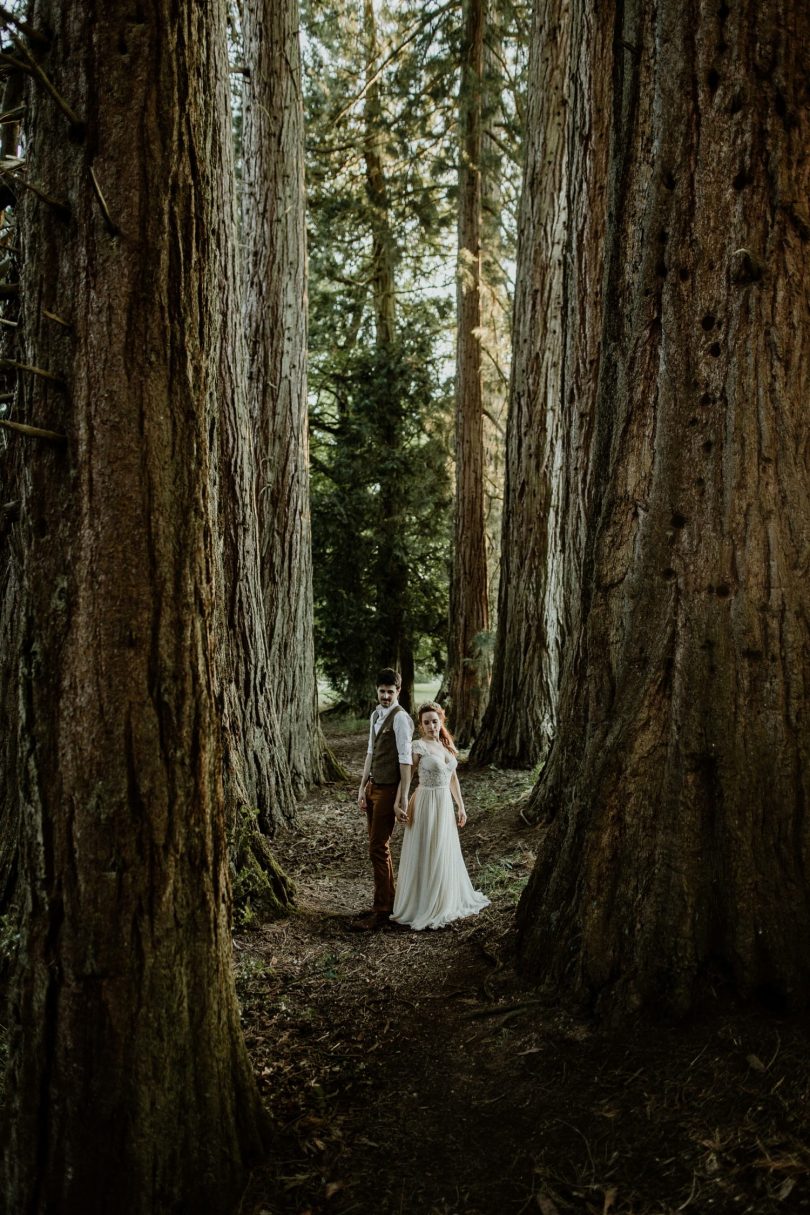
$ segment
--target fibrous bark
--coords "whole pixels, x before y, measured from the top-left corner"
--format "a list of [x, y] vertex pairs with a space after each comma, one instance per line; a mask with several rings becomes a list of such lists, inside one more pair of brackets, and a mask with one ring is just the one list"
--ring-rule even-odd
[[[570, 595], [563, 595], [562, 564], [576, 540], [564, 533], [574, 529], [575, 519], [566, 519], [563, 509], [568, 487], [562, 474], [567, 448], [576, 447], [582, 396], [591, 390], [581, 368], [588, 336], [579, 334], [580, 347], [571, 351], [569, 389], [564, 388], [566, 343], [581, 323], [588, 288], [595, 289], [594, 268], [581, 254], [591, 219], [587, 205], [569, 218], [568, 190], [572, 179], [583, 168], [584, 150], [566, 127], [567, 96], [571, 67], [571, 10], [567, 0], [537, 0], [533, 17], [527, 105], [526, 160], [519, 222], [512, 365], [505, 463], [505, 488], [496, 645], [488, 706], [470, 757], [472, 763], [495, 763], [505, 767], [531, 767], [547, 753], [555, 719], [561, 644], [566, 634]], [[566, 239], [579, 260], [565, 259]], [[578, 183], [584, 195], [595, 188], [589, 180]]]
[[[566, 237], [565, 257], [604, 266], [602, 296], [584, 303], [581, 329], [599, 335], [600, 355], [577, 446], [561, 450], [566, 517], [582, 519], [578, 565], [563, 553], [575, 627], [564, 644], [558, 729], [546, 772], [535, 790], [529, 816], [553, 819], [519, 910], [520, 955], [527, 970], [605, 1010], [652, 1008], [683, 1012], [694, 1004], [707, 977], [726, 979], [742, 994], [761, 993], [783, 1004], [805, 1003], [810, 993], [807, 799], [810, 740], [803, 717], [810, 678], [808, 551], [808, 318], [803, 294], [808, 272], [808, 60], [810, 12], [803, 3], [747, 2], [728, 7], [700, 2], [594, 6], [575, 0], [570, 45], [581, 48], [567, 80], [567, 141], [586, 150], [586, 170], [569, 178], [569, 215], [591, 210], [591, 236], [577, 251]], [[580, 342], [573, 330], [566, 339], [565, 372]], [[557, 404], [563, 418], [570, 407], [567, 376]], [[607, 153], [603, 192], [593, 167]]]
[[51, 371], [63, 383], [27, 377], [18, 420], [64, 435], [64, 443], [26, 440], [17, 529], [19, 642], [18, 768], [2, 778], [19, 782], [22, 818], [23, 933], [9, 1004], [11, 1043], [8, 1090], [15, 1098], [1, 1135], [4, 1208], [29, 1212], [232, 1211], [262, 1134], [262, 1112], [242, 1039], [232, 979], [222, 717], [224, 708], [218, 646], [215, 475], [223, 342], [230, 336], [222, 291], [223, 252], [234, 238], [227, 199], [230, 138], [224, 8], [151, 0], [147, 5], [38, 0], [31, 21], [54, 36], [41, 66], [84, 124], [70, 126], [50, 94], [32, 82], [27, 123], [28, 176], [66, 204], [58, 211], [28, 194], [23, 207], [23, 359]]
[[484, 447], [481, 337], [482, 333], [481, 274], [482, 173], [481, 168], [485, 0], [466, 0], [464, 7], [464, 31], [459, 109], [460, 151], [458, 178], [459, 183], [455, 443], [456, 486], [453, 553], [448, 641], [447, 710], [458, 746], [468, 746], [481, 726], [490, 674], [483, 637], [489, 626], [486, 539], [484, 515]]
[[311, 535], [309, 492], [306, 374], [307, 320], [303, 120], [297, 0], [250, 0], [245, 4], [243, 28], [245, 59], [250, 68], [245, 85], [243, 143], [243, 236], [245, 247], [245, 327], [248, 337], [248, 393], [258, 470], [257, 493], [261, 539], [261, 566], [271, 675], [268, 693], [278, 707], [280, 739], [297, 792], [322, 778], [325, 745], [319, 726], [314, 652]]

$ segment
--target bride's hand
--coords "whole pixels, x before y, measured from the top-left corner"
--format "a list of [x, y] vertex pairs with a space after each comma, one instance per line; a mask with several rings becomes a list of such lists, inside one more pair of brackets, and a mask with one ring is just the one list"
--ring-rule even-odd
[[459, 807], [457, 811], [457, 821], [459, 828], [463, 828], [467, 821], [467, 817], [466, 812], [463, 807]]

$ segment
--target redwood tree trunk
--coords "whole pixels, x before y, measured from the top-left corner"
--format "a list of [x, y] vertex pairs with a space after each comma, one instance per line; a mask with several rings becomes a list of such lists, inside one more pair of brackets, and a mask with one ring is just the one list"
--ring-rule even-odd
[[[232, 1212], [261, 1133], [260, 1106], [241, 1035], [231, 972], [230, 907], [223, 790], [222, 696], [218, 693], [213, 491], [222, 341], [229, 335], [222, 303], [222, 252], [234, 238], [227, 205], [229, 124], [224, 6], [166, 3], [89, 5], [75, 0], [38, 0], [31, 20], [54, 35], [41, 66], [86, 126], [71, 128], [51, 96], [33, 84], [27, 121], [28, 179], [66, 203], [67, 214], [27, 195], [23, 215], [23, 337], [25, 362], [57, 373], [64, 385], [30, 376], [19, 419], [67, 436], [63, 444], [27, 439], [17, 543], [20, 557], [20, 766], [2, 779], [19, 781], [24, 812], [21, 860], [25, 897], [23, 934], [10, 1001], [12, 1041], [7, 1088], [15, 1100], [2, 1137], [4, 1208], [10, 1211]], [[68, 329], [48, 318], [46, 310], [70, 321]]]
[[314, 652], [311, 535], [309, 494], [306, 370], [307, 322], [303, 120], [297, 0], [248, 0], [244, 7], [244, 49], [250, 71], [246, 78], [243, 141], [243, 237], [246, 248], [245, 320], [249, 349], [248, 376], [249, 405], [257, 442], [262, 581], [266, 610], [271, 678], [268, 693], [279, 707], [280, 739], [298, 792], [321, 778], [324, 745], [319, 726]]
[[[748, 1], [727, 8], [699, 1], [596, 7], [575, 0], [571, 45], [581, 49], [567, 89], [567, 137], [596, 156], [609, 149], [603, 204], [588, 188], [588, 172], [570, 176], [569, 214], [594, 208], [593, 241], [565, 254], [604, 266], [604, 294], [583, 310], [581, 330], [599, 332], [601, 352], [590, 416], [569, 465], [581, 484], [563, 508], [583, 517], [581, 582], [565, 567], [579, 622], [565, 645], [558, 730], [546, 773], [534, 793], [533, 814], [553, 818], [519, 911], [520, 953], [526, 969], [608, 1011], [652, 1007], [684, 1012], [695, 1002], [707, 976], [729, 980], [738, 991], [799, 1005], [810, 995], [810, 928], [808, 790], [810, 739], [803, 717], [810, 680], [808, 549], [808, 319], [804, 294], [808, 274], [810, 169], [807, 82], [810, 12], [805, 4]], [[566, 349], [566, 371], [580, 338], [571, 331]]]
[[485, 0], [465, 0], [459, 115], [460, 142], [459, 183], [456, 384], [456, 489], [448, 645], [447, 710], [458, 745], [467, 747], [481, 726], [490, 674], [482, 640], [489, 623], [486, 540], [484, 513], [484, 445], [481, 349], [482, 317], [481, 295], [482, 119]]
[[[581, 393], [589, 391], [588, 380], [581, 380], [566, 394], [563, 386], [566, 339], [579, 326], [578, 302], [587, 299], [585, 277], [592, 290], [599, 290], [588, 262], [579, 264], [574, 282], [573, 268], [563, 257], [567, 232], [571, 248], [579, 251], [590, 216], [586, 208], [569, 216], [568, 195], [572, 161], [576, 172], [583, 150], [566, 136], [565, 117], [571, 41], [569, 0], [537, 0], [533, 17], [528, 83], [525, 172], [519, 223], [512, 366], [506, 448], [505, 489], [496, 645], [491, 688], [485, 716], [469, 757], [474, 764], [495, 763], [504, 767], [531, 767], [546, 754], [554, 726], [561, 645], [569, 604], [563, 592], [562, 561], [567, 550], [561, 504], [567, 494], [563, 473], [566, 449], [575, 444]], [[576, 373], [577, 352], [572, 352], [572, 376]]]

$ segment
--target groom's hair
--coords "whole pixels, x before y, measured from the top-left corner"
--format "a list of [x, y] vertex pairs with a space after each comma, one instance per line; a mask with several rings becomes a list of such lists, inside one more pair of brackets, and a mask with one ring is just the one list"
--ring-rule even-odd
[[386, 686], [394, 686], [399, 690], [402, 684], [402, 678], [400, 673], [390, 668], [385, 668], [378, 672], [375, 687]]

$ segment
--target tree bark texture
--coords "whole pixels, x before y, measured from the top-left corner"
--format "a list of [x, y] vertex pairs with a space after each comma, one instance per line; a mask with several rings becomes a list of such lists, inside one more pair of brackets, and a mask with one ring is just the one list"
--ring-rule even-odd
[[[65, 436], [65, 442], [27, 441], [19, 529], [19, 767], [2, 775], [21, 784], [24, 932], [11, 995], [10, 1110], [2, 1138], [4, 1207], [12, 1212], [232, 1212], [250, 1159], [262, 1144], [262, 1113], [242, 1038], [231, 972], [230, 897], [223, 785], [222, 697], [217, 662], [215, 462], [223, 342], [230, 337], [222, 293], [223, 252], [234, 238], [228, 204], [230, 131], [224, 7], [152, 0], [141, 4], [38, 0], [30, 20], [51, 34], [50, 50], [36, 53], [47, 76], [81, 121], [73, 125], [37, 81], [29, 89], [27, 177], [65, 205], [59, 211], [28, 193], [23, 206], [23, 360], [58, 375], [60, 383], [27, 376], [19, 419]], [[68, 319], [69, 329], [47, 318], [46, 311]]]
[[467, 747], [480, 728], [486, 702], [489, 679], [489, 663], [482, 636], [489, 628], [487, 560], [484, 508], [484, 446], [482, 368], [481, 234], [482, 216], [482, 117], [485, 17], [486, 0], [465, 0], [459, 111], [460, 156], [459, 163], [456, 378], [455, 383], [455, 469], [456, 487], [448, 643], [447, 708], [458, 746]]
[[[762, 994], [782, 1005], [806, 1003], [810, 988], [810, 927], [808, 791], [810, 737], [804, 717], [809, 683], [808, 316], [805, 294], [810, 244], [807, 86], [810, 10], [803, 3], [641, 3], [598, 6], [575, 0], [571, 45], [580, 49], [568, 83], [566, 134], [593, 158], [608, 150], [604, 199], [579, 192], [589, 173], [570, 174], [569, 214], [594, 206], [593, 237], [581, 254], [604, 267], [602, 298], [583, 300], [582, 333], [599, 333], [600, 356], [576, 449], [566, 440], [562, 455], [565, 514], [582, 520], [579, 574], [563, 553], [564, 593], [574, 599], [574, 628], [564, 643], [558, 731], [529, 813], [552, 821], [519, 909], [520, 955], [527, 970], [604, 1010], [663, 1009], [682, 1014], [698, 999], [707, 977], [725, 979], [743, 995]], [[579, 339], [573, 331], [565, 348], [565, 374]], [[579, 265], [571, 226], [564, 254]], [[567, 382], [558, 396], [558, 409], [569, 409]]]
[[244, 53], [250, 69], [245, 82], [243, 144], [243, 239], [245, 243], [245, 326], [249, 345], [248, 378], [249, 408], [257, 443], [262, 582], [266, 609], [271, 679], [270, 692], [279, 708], [280, 738], [297, 792], [321, 779], [324, 744], [319, 725], [313, 630], [312, 556], [309, 489], [306, 373], [307, 317], [303, 118], [297, 0], [248, 0], [243, 9]]
[[[591, 391], [588, 375], [593, 369], [580, 366], [592, 342], [580, 329], [586, 322], [584, 307], [601, 266], [590, 264], [586, 242], [595, 218], [592, 210], [602, 186], [592, 178], [600, 157], [592, 149], [589, 161], [566, 121], [570, 74], [578, 69], [571, 41], [571, 8], [567, 0], [537, 0], [533, 16], [528, 82], [525, 170], [519, 221], [510, 397], [506, 445], [505, 491], [496, 644], [491, 688], [486, 713], [469, 757], [474, 764], [495, 763], [505, 767], [531, 767], [546, 754], [554, 724], [561, 646], [566, 632], [569, 596], [563, 593], [562, 560], [575, 541], [567, 536], [563, 507], [567, 486], [562, 472], [567, 449], [576, 448], [583, 397]], [[569, 187], [575, 179], [585, 202], [569, 222]], [[571, 343], [571, 389], [564, 390], [566, 343]], [[566, 239], [574, 259], [565, 259]]]

